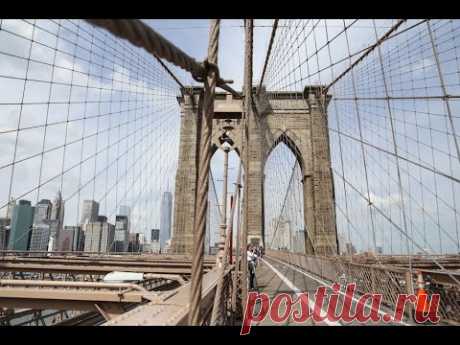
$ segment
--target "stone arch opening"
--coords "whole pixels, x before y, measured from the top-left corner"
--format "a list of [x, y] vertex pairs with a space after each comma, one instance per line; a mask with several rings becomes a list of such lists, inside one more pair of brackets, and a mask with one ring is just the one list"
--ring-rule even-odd
[[279, 133], [278, 135], [274, 141], [272, 145], [267, 152], [265, 156], [265, 161], [267, 160], [272, 152], [280, 143], [284, 144], [287, 148], [289, 148], [292, 154], [294, 155], [298, 162], [302, 170], [303, 173], [305, 169], [305, 164], [303, 159], [302, 154], [299, 148], [291, 137], [292, 135], [287, 133], [286, 131]]

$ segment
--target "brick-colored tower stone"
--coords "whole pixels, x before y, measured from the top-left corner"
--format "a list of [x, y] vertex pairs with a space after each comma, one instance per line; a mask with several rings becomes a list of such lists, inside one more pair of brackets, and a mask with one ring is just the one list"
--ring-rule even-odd
[[[326, 254], [336, 254], [338, 250], [334, 203], [334, 196], [327, 125], [326, 107], [329, 100], [321, 94], [321, 87], [305, 87], [304, 92], [261, 92], [258, 97], [254, 96], [256, 105], [249, 124], [249, 168], [247, 182], [249, 190], [248, 241], [264, 244], [264, 168], [266, 160], [274, 147], [280, 142], [285, 142], [297, 158], [302, 169], [304, 190], [304, 214], [307, 231], [305, 247], [307, 253]], [[181, 106], [181, 138], [179, 152], [179, 164], [176, 176], [176, 185], [174, 207], [174, 227], [172, 245], [173, 252], [190, 254], [192, 250], [193, 232], [196, 198], [197, 156], [200, 134], [202, 88], [193, 88], [193, 96], [185, 95], [178, 100]], [[215, 101], [215, 113], [213, 123], [213, 151], [217, 150], [222, 143], [223, 135], [230, 137], [233, 142], [233, 147], [238, 153], [242, 153], [242, 100], [233, 98], [231, 94], [217, 93]], [[245, 176], [248, 164], [242, 159]], [[225, 130], [230, 124], [233, 129], [229, 132]]]
[[173, 253], [191, 253], [193, 240], [193, 228], [195, 216], [196, 194], [196, 188], [198, 169], [197, 165], [198, 161], [198, 152], [200, 132], [202, 90], [193, 88], [193, 95], [191, 96], [186, 94], [179, 99], [181, 107], [181, 126], [180, 131], [179, 162], [176, 176], [174, 206], [174, 213], [173, 234], [171, 247]]

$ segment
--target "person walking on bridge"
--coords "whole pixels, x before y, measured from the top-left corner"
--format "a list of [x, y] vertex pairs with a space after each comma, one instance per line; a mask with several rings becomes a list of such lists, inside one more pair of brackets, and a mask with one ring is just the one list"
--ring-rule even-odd
[[256, 263], [257, 257], [254, 252], [254, 248], [252, 248], [250, 244], [247, 247], [247, 253], [248, 271], [249, 289], [250, 291], [255, 289], [256, 287], [255, 271], [256, 267]]

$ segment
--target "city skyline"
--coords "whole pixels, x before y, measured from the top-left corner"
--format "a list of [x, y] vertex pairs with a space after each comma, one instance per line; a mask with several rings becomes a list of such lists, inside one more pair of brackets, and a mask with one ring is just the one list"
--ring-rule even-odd
[[[105, 252], [112, 251], [124, 252], [128, 251], [129, 217], [124, 215], [116, 215], [114, 224], [105, 216], [97, 214], [99, 208], [98, 203], [93, 200], [84, 200], [81, 205], [82, 211], [82, 223], [70, 225], [63, 225], [62, 221], [65, 207], [59, 191], [52, 203], [49, 199], [41, 199], [34, 207], [29, 200], [22, 199], [17, 202], [11, 201], [10, 205], [11, 211], [11, 219], [5, 217], [1, 218], [0, 231], [1, 248], [6, 244], [6, 248], [17, 250], [46, 251], [100, 251]], [[130, 211], [128, 206], [122, 206], [119, 211], [128, 215]], [[141, 232], [140, 239], [142, 243], [144, 237]], [[132, 234], [139, 236], [139, 231]]]

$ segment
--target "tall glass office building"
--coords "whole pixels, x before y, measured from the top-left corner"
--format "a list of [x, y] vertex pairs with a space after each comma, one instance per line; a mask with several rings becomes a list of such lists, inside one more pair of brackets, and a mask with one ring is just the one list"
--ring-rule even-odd
[[164, 192], [162, 198], [160, 212], [160, 244], [161, 248], [164, 248], [167, 240], [171, 239], [171, 226], [172, 204], [172, 194], [169, 192]]
[[20, 200], [18, 204], [14, 207], [12, 215], [11, 226], [8, 248], [9, 250], [28, 251], [30, 236], [32, 228], [34, 212], [34, 207], [31, 206], [31, 202], [27, 200]]

